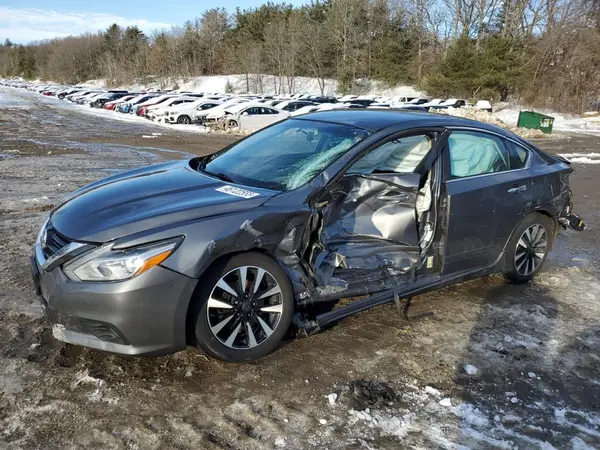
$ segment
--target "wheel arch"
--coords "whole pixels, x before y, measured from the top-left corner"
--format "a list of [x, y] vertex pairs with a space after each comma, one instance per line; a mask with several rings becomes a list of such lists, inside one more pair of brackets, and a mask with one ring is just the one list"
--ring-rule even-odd
[[551, 219], [554, 225], [554, 229], [552, 231], [552, 240], [550, 244], [549, 252], [553, 248], [555, 236], [558, 229], [558, 222], [555, 216], [546, 210], [542, 209], [533, 210], [523, 216], [515, 225], [504, 245], [502, 253], [499, 259], [501, 262], [503, 259], [503, 257], [506, 253], [507, 247], [514, 235], [516, 231], [527, 218], [535, 214], [539, 214], [547, 217]]
[[[539, 214], [547, 217], [551, 219], [553, 224], [553, 228], [551, 231], [552, 239], [550, 243], [549, 250], [550, 252], [553, 248], [555, 239], [558, 233], [559, 227], [559, 223], [556, 215], [552, 213], [545, 209], [538, 209], [530, 212], [530, 213], [523, 217], [522, 221], [523, 220], [532, 214]], [[516, 230], [513, 230], [513, 234], [514, 232]], [[511, 236], [512, 238], [512, 233]]]
[[188, 303], [185, 320], [186, 332], [186, 343], [190, 344], [194, 342], [195, 338], [194, 330], [195, 326], [194, 319], [194, 311], [196, 304], [197, 291], [202, 287], [202, 278], [209, 272], [227, 264], [228, 260], [237, 255], [251, 253], [260, 253], [270, 258], [274, 261], [281, 267], [288, 277], [295, 297], [296, 295], [296, 284], [288, 266], [282, 263], [282, 261], [264, 248], [256, 247], [248, 249], [231, 251], [220, 255], [213, 260], [203, 271], [199, 276], [199, 281], [194, 290]]

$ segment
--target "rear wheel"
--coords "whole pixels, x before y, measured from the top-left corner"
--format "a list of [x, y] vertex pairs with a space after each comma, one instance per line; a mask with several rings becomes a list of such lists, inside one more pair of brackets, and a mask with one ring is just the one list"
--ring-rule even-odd
[[191, 122], [191, 121], [190, 117], [186, 115], [181, 115], [183, 116], [178, 117], [177, 122], [179, 124], [190, 124]]
[[292, 288], [286, 273], [274, 260], [261, 253], [245, 253], [233, 256], [227, 263], [216, 268], [202, 281], [202, 285], [196, 297], [197, 307], [195, 318], [195, 334], [198, 346], [214, 357], [231, 362], [238, 362], [254, 360], [262, 357], [273, 351], [285, 335], [291, 323], [294, 304]]
[[514, 283], [518, 284], [527, 282], [534, 278], [540, 271], [546, 259], [554, 238], [554, 228], [555, 224], [551, 218], [541, 214], [535, 213], [526, 217], [514, 232], [507, 246], [505, 258], [505, 268], [503, 274], [507, 279]]

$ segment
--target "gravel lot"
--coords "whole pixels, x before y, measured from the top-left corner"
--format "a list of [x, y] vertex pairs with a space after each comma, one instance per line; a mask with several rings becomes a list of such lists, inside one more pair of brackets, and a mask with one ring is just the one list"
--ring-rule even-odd
[[[463, 448], [562, 448], [583, 449], [600, 447], [600, 249], [600, 165], [576, 164], [572, 179], [577, 211], [585, 217], [590, 229], [582, 233], [564, 231], [539, 278], [525, 286], [511, 286], [495, 275], [414, 298], [408, 322], [390, 305], [359, 314], [318, 335], [290, 340], [273, 354], [253, 364], [227, 364], [207, 358], [193, 349], [161, 358], [123, 358], [55, 342], [32, 289], [28, 259], [36, 234], [48, 210], [64, 195], [78, 187], [110, 173], [166, 159], [213, 152], [236, 139], [227, 135], [191, 133], [143, 124], [125, 123], [88, 114], [60, 101], [25, 92], [0, 88], [0, 305], [0, 448], [218, 449], [327, 448], [334, 449]], [[600, 152], [600, 137], [575, 136], [538, 143], [552, 152]]]

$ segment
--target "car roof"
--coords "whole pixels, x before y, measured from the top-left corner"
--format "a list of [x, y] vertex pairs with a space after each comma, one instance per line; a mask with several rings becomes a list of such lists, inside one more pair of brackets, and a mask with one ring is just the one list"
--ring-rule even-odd
[[413, 111], [386, 109], [339, 109], [335, 110], [316, 111], [294, 118], [294, 120], [313, 120], [353, 126], [375, 132], [396, 125], [405, 125], [406, 129], [418, 127], [470, 127], [499, 133], [505, 136], [514, 138], [513, 134], [497, 126], [469, 119], [447, 115]]

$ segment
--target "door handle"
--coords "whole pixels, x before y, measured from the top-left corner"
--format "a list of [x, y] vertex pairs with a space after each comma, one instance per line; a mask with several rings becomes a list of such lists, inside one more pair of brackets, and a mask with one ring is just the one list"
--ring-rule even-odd
[[515, 187], [508, 189], [508, 193], [517, 193], [526, 191], [527, 187], [525, 185], [521, 185], [523, 186]]

